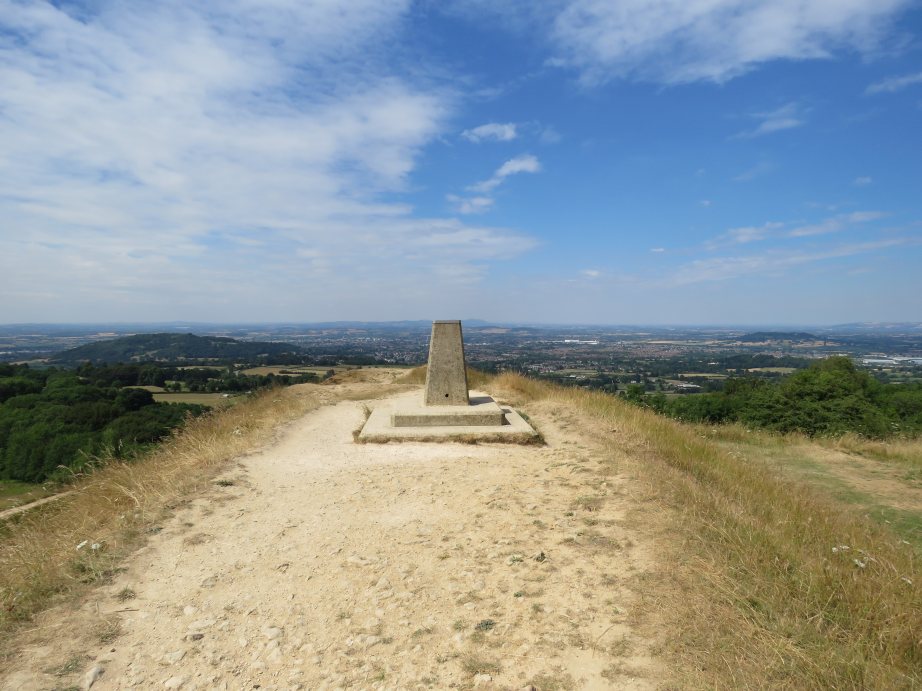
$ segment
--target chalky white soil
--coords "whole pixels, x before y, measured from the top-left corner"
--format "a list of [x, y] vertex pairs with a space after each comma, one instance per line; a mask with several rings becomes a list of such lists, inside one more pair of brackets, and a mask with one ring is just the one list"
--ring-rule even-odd
[[[26, 648], [16, 667], [5, 675], [2, 688], [45, 689], [92, 683], [92, 689], [401, 689], [432, 688], [561, 689], [656, 688], [659, 668], [650, 655], [654, 644], [635, 617], [643, 575], [654, 558], [651, 538], [643, 534], [627, 476], [597, 474], [602, 451], [575, 434], [572, 413], [539, 404], [526, 409], [548, 442], [547, 447], [443, 443], [355, 444], [351, 434], [364, 420], [361, 400], [324, 406], [286, 428], [273, 446], [241, 459], [221, 477], [228, 483], [180, 508], [126, 565], [128, 570], [69, 613], [60, 609], [42, 619], [40, 626], [50, 633], [45, 645]], [[54, 640], [54, 617], [80, 617], [119, 617], [121, 632], [109, 643]], [[84, 662], [72, 675], [56, 676], [46, 673], [76, 655]], [[115, 596], [127, 587], [137, 595], [123, 602]]]

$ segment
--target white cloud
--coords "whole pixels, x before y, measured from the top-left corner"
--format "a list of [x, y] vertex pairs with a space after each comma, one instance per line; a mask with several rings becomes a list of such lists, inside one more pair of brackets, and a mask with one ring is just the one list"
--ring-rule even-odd
[[779, 59], [814, 59], [830, 57], [835, 50], [849, 48], [863, 52], [875, 49], [896, 13], [910, 4], [908, 0], [659, 0], [571, 0], [553, 17], [550, 32], [559, 52], [557, 61], [579, 69], [585, 82], [594, 83], [617, 77], [631, 77], [669, 83], [692, 82], [702, 80], [724, 82], [766, 62]]
[[866, 94], [891, 93], [901, 90], [907, 87], [922, 83], [922, 71], [914, 74], [888, 78], [870, 85], [866, 89]]
[[470, 191], [481, 193], [489, 193], [503, 183], [509, 176], [521, 173], [537, 173], [542, 169], [539, 161], [534, 155], [526, 154], [511, 159], [502, 164], [496, 171], [491, 178], [474, 184], [469, 187]]
[[466, 189], [474, 194], [470, 196], [461, 196], [453, 194], [446, 195], [446, 199], [452, 204], [455, 211], [465, 215], [487, 212], [493, 205], [495, 200], [489, 195], [510, 176], [522, 173], [535, 173], [541, 171], [541, 164], [535, 156], [526, 154], [508, 160], [501, 165], [489, 179], [471, 185]]
[[41, 285], [56, 298], [56, 312], [46, 302], [3, 304], [0, 319], [137, 318], [174, 318], [176, 305], [195, 304], [196, 318], [225, 319], [240, 315], [236, 305], [272, 305], [265, 318], [304, 313], [305, 306], [324, 306], [328, 315], [363, 299], [353, 280], [388, 291], [456, 262], [470, 262], [468, 277], [483, 274], [485, 261], [511, 256], [530, 247], [530, 239], [502, 229], [468, 228], [450, 219], [421, 219], [390, 194], [404, 190], [422, 148], [442, 132], [453, 104], [452, 94], [422, 82], [416, 84], [374, 57], [387, 52], [410, 5], [409, 0], [358, 0], [350, 3], [234, 0], [211, 6], [175, 1], [135, 4], [104, 1], [82, 8], [0, 0], [0, 29], [9, 39], [0, 45], [0, 266], [0, 292], [14, 285]]
[[744, 131], [734, 135], [734, 138], [754, 138], [781, 131], [796, 128], [806, 124], [804, 109], [796, 103], [792, 102], [771, 111], [752, 114], [752, 117], [760, 122], [754, 129]]
[[873, 183], [873, 179], [869, 176], [859, 176], [853, 181], [853, 185], [858, 186], [867, 186]]
[[651, 248], [649, 252], [656, 253], [663, 253], [666, 251], [665, 248], [659, 247], [655, 248]]
[[580, 272], [585, 278], [593, 279], [597, 278], [601, 276], [601, 271], [594, 269], [584, 269]]
[[517, 136], [517, 127], [515, 123], [488, 123], [472, 129], [465, 130], [460, 134], [470, 141], [477, 143], [488, 140], [501, 141], [509, 141], [514, 140]]

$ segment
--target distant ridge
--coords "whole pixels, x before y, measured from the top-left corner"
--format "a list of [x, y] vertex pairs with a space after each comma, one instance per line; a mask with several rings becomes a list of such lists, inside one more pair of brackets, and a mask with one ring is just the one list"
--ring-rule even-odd
[[151, 361], [168, 362], [209, 359], [216, 360], [253, 359], [263, 356], [269, 357], [288, 354], [299, 354], [303, 352], [300, 347], [285, 343], [250, 341], [245, 342], [230, 338], [213, 336], [199, 336], [183, 333], [155, 333], [134, 335], [87, 344], [63, 351], [51, 358], [51, 362], [63, 364], [77, 364], [88, 361], [93, 363], [140, 362]]

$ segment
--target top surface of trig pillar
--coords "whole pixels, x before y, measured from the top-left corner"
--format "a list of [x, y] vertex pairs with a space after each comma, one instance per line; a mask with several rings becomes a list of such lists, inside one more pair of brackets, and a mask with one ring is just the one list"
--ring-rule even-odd
[[462, 336], [461, 321], [434, 321], [432, 326], [424, 401], [425, 406], [444, 405], [469, 405], [468, 389]]

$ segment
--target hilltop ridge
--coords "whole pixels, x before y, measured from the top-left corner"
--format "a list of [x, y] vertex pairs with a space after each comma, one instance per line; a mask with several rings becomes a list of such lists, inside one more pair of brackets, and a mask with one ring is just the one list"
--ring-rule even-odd
[[158, 361], [177, 362], [187, 360], [227, 360], [242, 359], [247, 360], [302, 353], [301, 347], [285, 343], [254, 341], [240, 341], [229, 337], [209, 336], [199, 336], [187, 333], [153, 333], [133, 335], [86, 344], [60, 352], [50, 359], [51, 363], [68, 364], [78, 364], [83, 362], [102, 363]]

